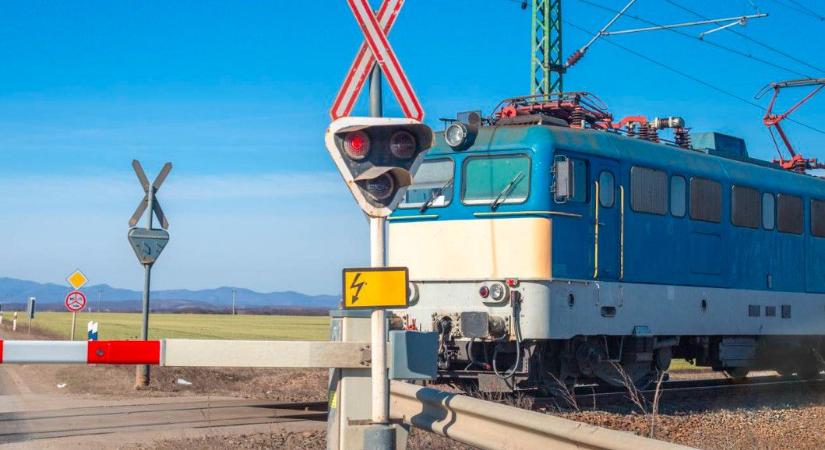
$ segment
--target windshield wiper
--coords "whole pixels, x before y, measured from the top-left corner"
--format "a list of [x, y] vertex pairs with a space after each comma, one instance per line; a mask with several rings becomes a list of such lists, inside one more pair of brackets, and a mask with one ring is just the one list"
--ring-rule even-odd
[[442, 195], [444, 191], [453, 183], [453, 179], [451, 178], [443, 185], [434, 191], [433, 191], [431, 196], [428, 200], [423, 203], [419, 209], [419, 213], [424, 213], [428, 208], [432, 206], [436, 199]]
[[517, 183], [524, 178], [524, 172], [519, 172], [500, 192], [490, 205], [491, 210], [495, 211], [501, 203], [503, 203], [512, 192]]

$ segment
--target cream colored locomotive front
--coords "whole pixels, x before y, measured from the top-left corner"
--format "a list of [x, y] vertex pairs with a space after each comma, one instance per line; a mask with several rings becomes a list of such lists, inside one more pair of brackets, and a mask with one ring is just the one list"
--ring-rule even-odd
[[[538, 217], [509, 217], [504, 216], [466, 220], [391, 221], [389, 228], [388, 265], [408, 267], [411, 281], [411, 304], [408, 310], [395, 312], [404, 319], [405, 326], [423, 331], [438, 331], [438, 321], [447, 320], [452, 324], [452, 336], [468, 338], [515, 339], [514, 325], [518, 322], [522, 339], [545, 339], [549, 337], [549, 282], [551, 278], [551, 247], [552, 219]], [[487, 335], [478, 329], [478, 318], [485, 315], [467, 313], [487, 313]], [[474, 324], [462, 323], [462, 316], [465, 322], [473, 318]], [[518, 321], [514, 320], [513, 311], [518, 311]], [[514, 309], [513, 298], [520, 304]]]

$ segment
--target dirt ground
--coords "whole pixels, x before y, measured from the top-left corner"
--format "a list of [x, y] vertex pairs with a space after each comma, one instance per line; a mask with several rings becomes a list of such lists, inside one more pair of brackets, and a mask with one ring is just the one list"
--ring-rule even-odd
[[[823, 449], [825, 443], [825, 387], [802, 387], [792, 389], [749, 393], [742, 391], [734, 393], [665, 397], [660, 404], [661, 413], [656, 417], [654, 434], [656, 438], [704, 449]], [[131, 367], [101, 366], [24, 366], [13, 367], [16, 373], [33, 392], [84, 397], [120, 398], [207, 395], [268, 399], [280, 402], [311, 401], [326, 401], [327, 370], [162, 368], [153, 368], [151, 387], [137, 392], [133, 388], [135, 369]], [[303, 450], [325, 448], [324, 433], [314, 431], [296, 433], [280, 432], [165, 440], [142, 444], [135, 449], [184, 449], [195, 448], [228, 449], [232, 448], [247, 449], [282, 448]], [[647, 436], [651, 434], [651, 416], [629, 405], [622, 407], [604, 407], [588, 405], [579, 410], [551, 411], [547, 413], [608, 428], [628, 431]], [[471, 448], [422, 431], [415, 431], [409, 445], [410, 449], [467, 449]], [[691, 378], [708, 375], [699, 372], [679, 374], [673, 378]], [[522, 406], [530, 401], [516, 401]]]

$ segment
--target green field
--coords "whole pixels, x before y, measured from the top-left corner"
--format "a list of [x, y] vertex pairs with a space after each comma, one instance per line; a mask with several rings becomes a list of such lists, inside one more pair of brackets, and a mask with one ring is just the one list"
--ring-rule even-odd
[[[206, 314], [174, 314], [152, 313], [149, 322], [149, 339], [171, 338], [256, 340], [260, 339], [283, 340], [326, 340], [329, 335], [329, 318], [324, 316], [230, 315]], [[138, 339], [140, 335], [141, 314], [137, 313], [93, 313], [83, 312], [78, 314], [75, 338], [85, 340], [88, 321], [93, 320], [99, 322], [99, 339], [111, 340], [126, 339]], [[39, 329], [51, 334], [67, 338], [70, 334], [72, 316], [67, 312], [39, 312], [32, 323], [34, 329]], [[25, 314], [19, 314], [18, 329], [19, 338], [24, 338], [28, 320], [22, 318]], [[4, 317], [4, 324], [10, 324], [11, 313], [5, 312]]]
[[[281, 340], [326, 340], [329, 335], [329, 318], [325, 316], [232, 315], [204, 314], [179, 314], [155, 313], [150, 316], [149, 339], [178, 338], [207, 339], [225, 339], [256, 340], [260, 339]], [[135, 313], [92, 313], [84, 312], [78, 314], [76, 334], [76, 339], [80, 340], [85, 339], [87, 322], [91, 320], [99, 322], [99, 339], [111, 340], [126, 339], [139, 339], [141, 314]], [[70, 336], [71, 314], [67, 312], [42, 312], [37, 314], [33, 322], [33, 328], [66, 338]], [[684, 370], [696, 367], [681, 359], [674, 359], [671, 365], [671, 370]], [[18, 325], [19, 338], [24, 339], [27, 323], [25, 319], [20, 319]], [[3, 313], [5, 324], [10, 324], [11, 313]]]

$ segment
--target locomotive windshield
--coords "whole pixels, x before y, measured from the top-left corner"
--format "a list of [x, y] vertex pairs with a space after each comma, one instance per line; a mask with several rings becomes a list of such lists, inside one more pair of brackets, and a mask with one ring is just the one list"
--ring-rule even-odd
[[419, 168], [414, 177], [413, 183], [407, 190], [404, 198], [399, 208], [420, 208], [425, 210], [430, 207], [440, 207], [448, 205], [452, 201], [453, 191], [454, 163], [452, 159], [426, 160]]
[[525, 155], [509, 155], [507, 156], [475, 157], [466, 159], [464, 170], [463, 203], [468, 204], [482, 204], [519, 203], [525, 201], [529, 195], [530, 183], [530, 159]]

